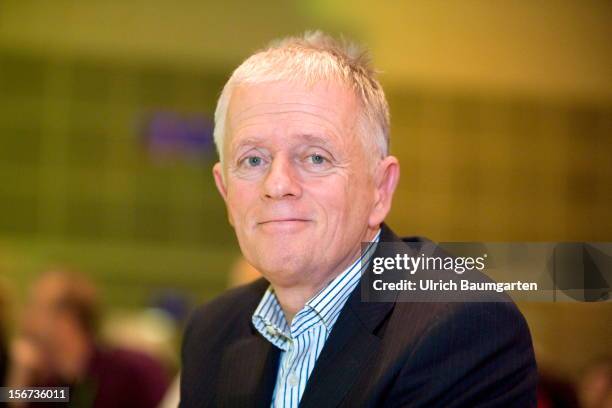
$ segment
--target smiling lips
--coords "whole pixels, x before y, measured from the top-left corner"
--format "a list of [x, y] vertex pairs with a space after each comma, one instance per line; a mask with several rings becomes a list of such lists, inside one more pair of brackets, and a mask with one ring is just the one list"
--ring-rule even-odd
[[260, 222], [257, 224], [264, 225], [262, 224], [274, 223], [293, 222], [305, 222], [310, 221], [306, 219], [294, 218], [281, 218], [279, 219], [273, 219]]
[[258, 223], [258, 226], [265, 228], [263, 229], [281, 230], [285, 231], [299, 229], [305, 226], [310, 220], [305, 219], [293, 218], [283, 218], [279, 219], [275, 219], [263, 221]]

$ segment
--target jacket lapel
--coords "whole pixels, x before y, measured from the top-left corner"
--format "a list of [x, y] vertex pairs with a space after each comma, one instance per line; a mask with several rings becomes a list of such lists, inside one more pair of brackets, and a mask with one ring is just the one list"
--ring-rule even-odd
[[[380, 339], [373, 333], [391, 312], [395, 304], [394, 302], [361, 302], [361, 290], [358, 286], [350, 296], [337, 321], [318, 359], [314, 369], [309, 379], [299, 407], [318, 407], [327, 406], [331, 407], [338, 406], [362, 371], [367, 362], [377, 354], [380, 346]], [[380, 242], [402, 242], [390, 229], [383, 224]], [[384, 256], [379, 245], [372, 256]], [[365, 273], [371, 273], [371, 265]]]
[[369, 359], [376, 354], [380, 346], [380, 340], [366, 329], [352, 311], [344, 314], [343, 319], [337, 322], [323, 350], [311, 375], [300, 403], [300, 407], [319, 407], [328, 406], [333, 407], [338, 405], [344, 397], [358, 376], [362, 373], [362, 369]]
[[234, 340], [227, 339], [230, 343], [224, 350], [218, 372], [218, 382], [215, 405], [221, 407], [269, 407], [271, 402], [276, 379], [279, 356], [279, 350], [259, 334], [251, 322], [251, 316], [269, 284], [264, 278], [257, 280], [250, 306], [245, 305], [246, 317], [243, 325], [236, 329], [238, 333]]
[[258, 334], [252, 333], [252, 335], [241, 339], [229, 346], [224, 353], [219, 371], [219, 385], [217, 406], [224, 407], [269, 407], [276, 379], [279, 355], [279, 350]]

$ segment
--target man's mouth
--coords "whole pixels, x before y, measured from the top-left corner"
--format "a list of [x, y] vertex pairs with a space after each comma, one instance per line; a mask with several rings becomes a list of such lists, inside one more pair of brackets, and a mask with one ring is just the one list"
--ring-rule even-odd
[[257, 223], [260, 225], [270, 224], [279, 223], [306, 222], [311, 221], [307, 219], [295, 218], [280, 218], [278, 219], [272, 219], [259, 222]]
[[278, 233], [276, 232], [296, 232], [300, 231], [304, 228], [309, 224], [310, 220], [306, 219], [298, 218], [277, 218], [273, 219], [258, 222], [258, 227], [262, 228], [262, 231]]

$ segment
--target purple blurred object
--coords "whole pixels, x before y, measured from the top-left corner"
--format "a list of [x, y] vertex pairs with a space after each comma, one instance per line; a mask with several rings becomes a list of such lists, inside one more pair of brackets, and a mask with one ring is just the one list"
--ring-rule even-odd
[[213, 121], [203, 114], [193, 114], [189, 115], [168, 111], [157, 111], [146, 116], [143, 126], [144, 139], [151, 156], [155, 159], [169, 160], [200, 159], [210, 159], [214, 154], [213, 130], [214, 126]]
[[167, 289], [156, 293], [153, 296], [150, 303], [152, 307], [162, 310], [172, 317], [172, 318], [178, 326], [183, 323], [190, 313], [193, 302], [186, 293], [176, 290]]

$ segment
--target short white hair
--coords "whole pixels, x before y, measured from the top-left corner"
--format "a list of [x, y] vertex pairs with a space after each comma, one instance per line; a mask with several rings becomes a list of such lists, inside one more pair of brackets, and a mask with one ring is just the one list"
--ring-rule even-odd
[[234, 71], [224, 87], [218, 100], [215, 115], [214, 140], [220, 160], [223, 164], [223, 150], [227, 113], [232, 93], [235, 87], [244, 84], [259, 84], [278, 81], [291, 81], [308, 85], [327, 80], [340, 81], [354, 91], [361, 105], [359, 132], [367, 152], [375, 152], [380, 160], [388, 155], [389, 145], [389, 127], [390, 119], [388, 103], [381, 85], [377, 79], [376, 72], [373, 68], [367, 51], [353, 43], [336, 39], [319, 31], [306, 32], [302, 37], [289, 37], [273, 42], [266, 48], [257, 52], [248, 58]]

